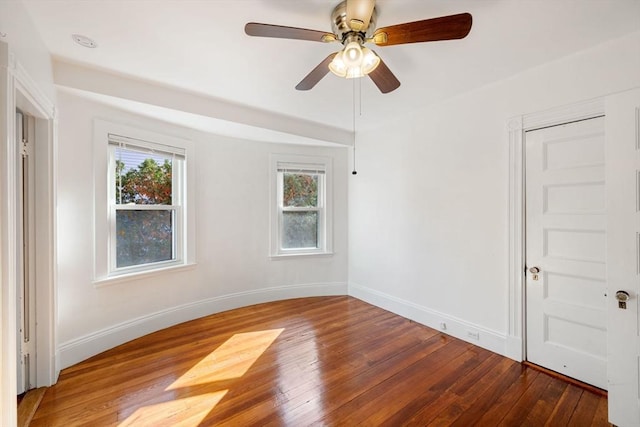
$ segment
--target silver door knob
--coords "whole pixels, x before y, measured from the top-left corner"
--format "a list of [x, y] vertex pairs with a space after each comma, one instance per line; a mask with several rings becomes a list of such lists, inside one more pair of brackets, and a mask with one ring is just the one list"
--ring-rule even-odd
[[626, 309], [627, 307], [627, 302], [629, 301], [630, 297], [629, 293], [625, 291], [621, 290], [619, 290], [618, 292], [617, 290], [615, 297], [618, 302], [618, 307], [621, 309]]
[[540, 272], [540, 268], [535, 266], [528, 269], [531, 274], [531, 278], [533, 281], [537, 281], [539, 280], [539, 276], [538, 273]]
[[630, 296], [628, 292], [621, 290], [620, 290], [616, 292], [616, 300], [620, 302], [625, 302], [626, 304], [630, 298]]

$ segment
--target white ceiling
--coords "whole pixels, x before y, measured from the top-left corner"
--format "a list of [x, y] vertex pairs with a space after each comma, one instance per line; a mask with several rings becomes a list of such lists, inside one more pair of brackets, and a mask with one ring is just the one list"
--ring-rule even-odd
[[[341, 79], [329, 74], [310, 92], [295, 91], [294, 86], [328, 54], [339, 49], [339, 45], [293, 40], [250, 37], [244, 34], [244, 23], [252, 21], [330, 31], [330, 13], [338, 0], [22, 0], [51, 53], [60, 60], [81, 64], [247, 106], [349, 130], [352, 125], [352, 80]], [[640, 29], [640, 0], [378, 0], [378, 27], [469, 11], [473, 16], [473, 26], [468, 37], [461, 40], [376, 48], [379, 54], [403, 84], [391, 94], [382, 95], [368, 78], [362, 80], [363, 113], [367, 120], [378, 120], [392, 114], [401, 114], [507, 77], [524, 70]], [[83, 48], [72, 41], [71, 33], [84, 34], [99, 43], [96, 49]]]

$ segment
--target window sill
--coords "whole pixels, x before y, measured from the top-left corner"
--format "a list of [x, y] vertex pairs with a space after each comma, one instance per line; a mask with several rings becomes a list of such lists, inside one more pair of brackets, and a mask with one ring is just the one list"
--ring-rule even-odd
[[105, 277], [96, 279], [93, 282], [94, 287], [98, 288], [132, 281], [145, 279], [167, 273], [170, 273], [193, 270], [198, 265], [195, 263], [186, 263], [188, 264], [172, 265], [174, 266], [163, 267], [151, 270], [137, 272]]
[[297, 258], [303, 258], [314, 257], [323, 258], [332, 257], [334, 254], [334, 252], [315, 252], [313, 253], [296, 253], [274, 254], [270, 255], [270, 260], [279, 260]]

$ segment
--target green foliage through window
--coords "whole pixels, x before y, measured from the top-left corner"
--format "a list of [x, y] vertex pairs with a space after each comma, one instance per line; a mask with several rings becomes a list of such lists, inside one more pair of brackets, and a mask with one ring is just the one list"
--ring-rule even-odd
[[312, 173], [299, 173], [283, 172], [283, 202], [282, 235], [281, 248], [286, 249], [300, 249], [317, 248], [319, 243], [318, 235], [319, 229], [319, 215], [317, 211], [318, 203], [318, 191], [319, 175]]
[[[116, 246], [116, 267], [120, 268], [172, 260], [174, 256], [174, 223], [175, 209], [161, 207], [172, 205], [172, 161], [163, 156], [140, 152], [119, 147], [115, 149], [115, 160]], [[131, 210], [123, 205], [145, 205], [149, 208]]]
[[284, 172], [283, 205], [286, 207], [316, 207], [318, 200], [318, 175], [313, 174], [295, 173], [288, 173]]
[[151, 204], [172, 205], [172, 166], [170, 161], [166, 158], [161, 165], [154, 158], [146, 158], [138, 166], [125, 170], [125, 162], [116, 159], [116, 204]]

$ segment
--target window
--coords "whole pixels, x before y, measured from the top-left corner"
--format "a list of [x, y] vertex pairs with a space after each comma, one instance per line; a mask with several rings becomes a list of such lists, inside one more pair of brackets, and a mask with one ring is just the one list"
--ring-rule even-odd
[[275, 184], [275, 201], [272, 216], [272, 227], [271, 252], [272, 256], [287, 255], [320, 254], [331, 252], [331, 221], [330, 198], [330, 159], [323, 158], [292, 156], [277, 156], [272, 159], [272, 170], [275, 175], [272, 180]]
[[192, 206], [195, 202], [195, 168], [193, 160], [195, 156], [195, 145], [191, 141], [126, 125], [94, 119], [93, 133], [94, 209], [93, 276], [95, 286], [110, 285], [153, 275], [163, 271], [190, 268], [195, 264], [195, 210]]
[[110, 228], [109, 239], [110, 271], [114, 273], [122, 273], [182, 262], [183, 249], [183, 205], [184, 167], [185, 151], [180, 148], [109, 134], [109, 224]]

